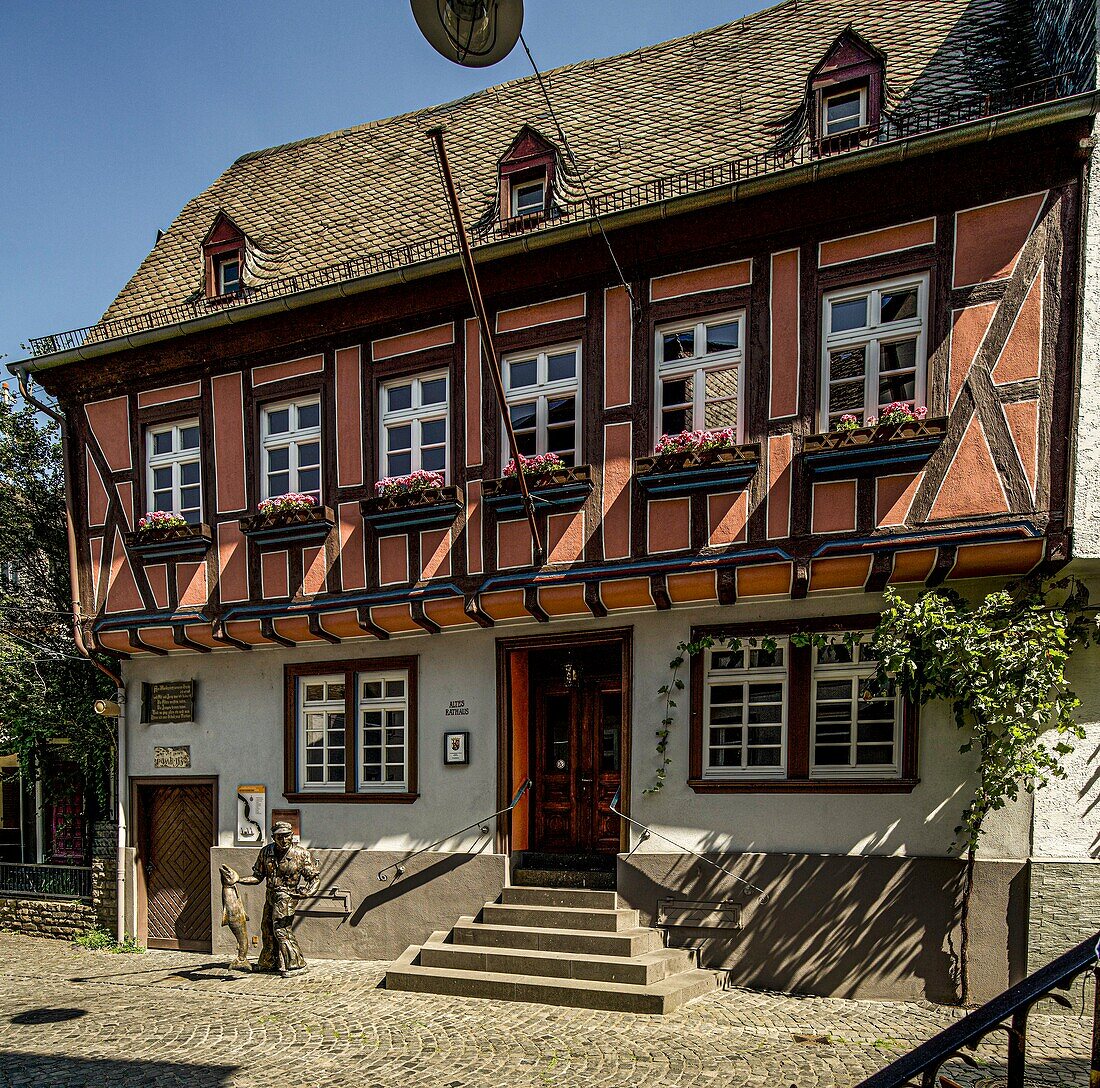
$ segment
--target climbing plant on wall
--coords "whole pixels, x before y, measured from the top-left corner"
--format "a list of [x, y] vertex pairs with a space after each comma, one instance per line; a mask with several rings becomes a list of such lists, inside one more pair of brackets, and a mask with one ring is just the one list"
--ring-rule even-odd
[[[941, 699], [949, 704], [963, 737], [960, 751], [976, 755], [976, 790], [964, 809], [953, 846], [967, 858], [961, 903], [960, 995], [964, 1005], [969, 999], [969, 914], [975, 858], [988, 815], [1065, 774], [1063, 759], [1084, 734], [1074, 715], [1080, 705], [1065, 672], [1074, 649], [1093, 641], [1097, 628], [1085, 585], [1073, 578], [1054, 581], [1024, 580], [972, 603], [952, 589], [933, 589], [910, 601], [888, 587], [871, 644], [879, 665], [863, 694], [868, 700], [891, 685], [918, 706]], [[669, 743], [678, 693], [686, 688], [680, 672], [688, 659], [728, 640], [709, 635], [692, 642], [681, 642], [670, 664], [671, 676], [659, 689], [665, 712], [657, 733], [659, 762], [649, 794], [661, 792], [670, 766]], [[827, 644], [838, 636], [816, 633], [791, 635], [794, 645]], [[770, 648], [766, 639], [739, 641]]]

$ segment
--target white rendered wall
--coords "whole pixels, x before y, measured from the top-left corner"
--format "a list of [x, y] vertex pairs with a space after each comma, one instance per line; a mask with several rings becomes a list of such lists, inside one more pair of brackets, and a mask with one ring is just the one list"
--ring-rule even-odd
[[[129, 773], [135, 777], [188, 773], [153, 770], [153, 746], [190, 744], [193, 775], [219, 775], [220, 845], [234, 846], [237, 784], [265, 784], [269, 807], [301, 808], [304, 843], [319, 848], [406, 849], [426, 845], [442, 834], [491, 812], [496, 804], [496, 638], [631, 626], [634, 631], [634, 673], [631, 814], [686, 846], [701, 849], [927, 856], [945, 856], [971, 789], [971, 757], [959, 756], [959, 735], [946, 707], [925, 708], [920, 719], [919, 785], [909, 794], [695, 794], [688, 786], [688, 697], [683, 693], [670, 747], [673, 762], [663, 794], [644, 797], [657, 763], [654, 734], [663, 712], [657, 688], [668, 679], [668, 663], [679, 641], [688, 637], [691, 625], [874, 611], [879, 598], [855, 594], [800, 602], [782, 601], [609, 617], [599, 621], [520, 626], [330, 646], [173, 656], [127, 662], [130, 734]], [[419, 654], [419, 800], [410, 805], [286, 802], [283, 798], [283, 667], [285, 663]], [[190, 678], [197, 680], [195, 724], [140, 725], [140, 683]], [[1026, 858], [1031, 809], [1029, 799], [991, 818], [982, 853], [987, 858]], [[442, 733], [453, 728], [470, 729], [471, 766], [442, 766]], [[465, 699], [470, 717], [455, 719], [443, 715], [450, 699]], [[670, 849], [654, 838], [639, 848], [659, 852]], [[448, 849], [470, 849], [474, 835], [448, 845]]]

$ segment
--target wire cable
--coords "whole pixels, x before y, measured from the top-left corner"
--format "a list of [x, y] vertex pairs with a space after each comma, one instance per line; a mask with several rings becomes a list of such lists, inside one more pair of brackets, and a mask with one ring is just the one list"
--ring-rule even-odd
[[632, 290], [624, 274], [589, 191], [583, 174], [555, 111], [543, 76], [534, 59], [526, 40], [521, 31], [519, 38], [530, 63], [546, 104], [552, 122], [560, 142], [580, 184], [586, 201], [600, 231], [621, 284], [626, 292], [631, 307], [632, 321], [637, 315], [637, 304]]

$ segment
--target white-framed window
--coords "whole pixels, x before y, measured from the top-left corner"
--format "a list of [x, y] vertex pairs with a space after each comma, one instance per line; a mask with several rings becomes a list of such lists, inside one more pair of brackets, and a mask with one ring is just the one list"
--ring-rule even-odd
[[510, 188], [511, 200], [511, 213], [513, 217], [540, 213], [545, 210], [546, 200], [546, 178], [544, 174], [539, 177], [512, 183]]
[[417, 470], [440, 471], [449, 481], [448, 404], [448, 375], [445, 370], [427, 375], [395, 379], [382, 385], [380, 399], [381, 441], [380, 478], [403, 476]]
[[303, 676], [298, 678], [298, 745], [299, 788], [304, 791], [316, 790], [344, 792], [346, 780], [346, 681], [343, 673], [329, 676]]
[[409, 676], [406, 670], [357, 673], [359, 732], [359, 791], [364, 792], [393, 792], [407, 789], [408, 777], [409, 701]]
[[782, 777], [786, 776], [788, 656], [788, 640], [776, 639], [775, 649], [749, 646], [747, 641], [729, 648], [714, 648], [707, 650], [703, 706], [703, 776], [709, 778], [744, 777]]
[[878, 414], [881, 408], [895, 401], [925, 406], [926, 387], [928, 278], [927, 274], [829, 292], [823, 298], [823, 343], [820, 424], [823, 430], [832, 430], [843, 415], [850, 414], [863, 421]]
[[821, 131], [823, 138], [833, 137], [865, 127], [867, 123], [867, 87], [858, 87], [823, 96], [822, 105]]
[[[581, 345], [576, 342], [529, 353], [519, 353], [505, 357], [503, 374], [507, 405], [520, 454], [527, 457], [549, 453], [557, 453], [567, 466], [574, 466], [580, 462], [580, 389]], [[506, 437], [501, 441], [502, 465], [506, 465], [511, 456]]]
[[241, 289], [241, 256], [238, 250], [234, 252], [214, 257], [214, 269], [216, 294], [221, 295], [235, 293]]
[[319, 398], [313, 397], [263, 407], [261, 415], [263, 474], [263, 498], [275, 497], [292, 492], [311, 494], [319, 505], [321, 501], [321, 416]]
[[744, 311], [660, 326], [656, 332], [657, 391], [656, 438], [692, 430], [711, 430], [728, 427], [736, 428], [739, 443], [743, 434], [744, 371], [745, 363], [744, 338]]
[[901, 701], [894, 690], [884, 695], [871, 697], [866, 684], [876, 671], [876, 661], [866, 641], [850, 646], [839, 640], [814, 648], [811, 685], [810, 778], [858, 777], [881, 778], [901, 776]]
[[148, 510], [179, 513], [189, 524], [199, 524], [202, 519], [200, 446], [200, 429], [198, 419], [189, 420], [151, 427], [146, 430]]

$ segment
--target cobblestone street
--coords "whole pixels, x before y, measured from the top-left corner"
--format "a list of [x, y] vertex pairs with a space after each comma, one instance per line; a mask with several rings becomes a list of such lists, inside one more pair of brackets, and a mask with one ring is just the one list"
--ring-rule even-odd
[[[803, 998], [728, 989], [697, 1001], [667, 1017], [647, 1017], [384, 991], [379, 988], [384, 963], [316, 961], [307, 975], [287, 981], [274, 976], [231, 974], [217, 956], [160, 952], [132, 956], [87, 952], [59, 942], [0, 933], [0, 1085], [52, 1088], [186, 1085], [190, 1088], [322, 1088], [382, 1086], [472, 1088], [496, 1086], [831, 1085], [850, 1086], [951, 1021], [958, 1013], [931, 1005]], [[1035, 1015], [1029, 1039], [1034, 1084], [1087, 1086], [1088, 1019]], [[1002, 1054], [989, 1047], [977, 1053], [985, 1064], [973, 1071], [954, 1063], [952, 1076], [970, 1088], [994, 1088], [1003, 1082]]]

